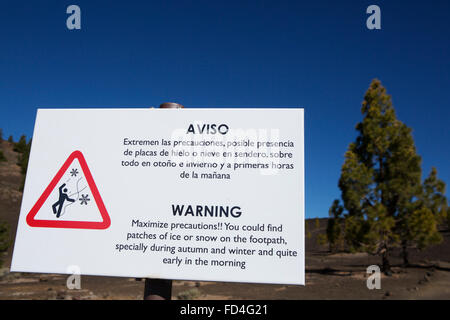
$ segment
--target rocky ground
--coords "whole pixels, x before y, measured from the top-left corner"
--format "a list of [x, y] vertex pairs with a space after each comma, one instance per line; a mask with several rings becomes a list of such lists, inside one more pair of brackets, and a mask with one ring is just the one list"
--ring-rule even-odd
[[[392, 276], [382, 276], [380, 290], [369, 290], [366, 285], [367, 275], [366, 270], [369, 265], [380, 264], [379, 258], [360, 253], [352, 254], [343, 253], [330, 254], [325, 246], [318, 244], [318, 235], [323, 234], [327, 219], [307, 220], [309, 234], [306, 239], [306, 286], [266, 285], [235, 283], [174, 281], [172, 299], [347, 299], [450, 299], [450, 231], [442, 230], [445, 241], [422, 252], [416, 251], [411, 252], [412, 267], [402, 268], [398, 252], [394, 252], [392, 257], [393, 271]], [[0, 147], [8, 161], [0, 163], [0, 221], [6, 221], [10, 226], [11, 247], [3, 258], [4, 264], [0, 271], [0, 299], [142, 299], [144, 282], [129, 278], [81, 276], [81, 289], [68, 290], [66, 285], [67, 275], [10, 273], [9, 267], [22, 195], [19, 190], [22, 177], [19, 168], [16, 164], [17, 156], [8, 142], [2, 140]]]

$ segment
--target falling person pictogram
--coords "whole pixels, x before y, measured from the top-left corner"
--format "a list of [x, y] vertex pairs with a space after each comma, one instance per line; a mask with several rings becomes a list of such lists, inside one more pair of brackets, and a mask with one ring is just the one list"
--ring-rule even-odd
[[[56, 217], [59, 218], [65, 201], [67, 200], [69, 202], [74, 202], [77, 200], [69, 198], [68, 194], [67, 193], [68, 189], [67, 188], [63, 188], [67, 185], [65, 183], [59, 187], [59, 198], [57, 202], [56, 202], [52, 205], [53, 213], [56, 214]], [[58, 209], [55, 208], [59, 207], [58, 208]]]
[[[78, 169], [72, 168], [69, 179], [59, 187], [59, 193], [58, 200], [52, 206], [52, 210], [55, 215], [56, 213], [56, 218], [59, 218], [63, 216], [67, 207], [79, 200], [79, 205], [88, 205], [88, 201], [90, 201], [88, 194], [84, 194], [80, 196], [80, 192], [87, 188], [86, 186], [79, 190], [79, 183], [83, 178], [79, 178], [76, 183], [76, 187], [77, 191], [69, 195], [68, 193], [68, 189], [63, 187], [66, 187], [66, 183], [70, 182], [72, 177], [76, 177], [79, 173]], [[70, 198], [75, 195], [76, 195], [75, 199]], [[65, 205], [66, 200], [69, 203]]]

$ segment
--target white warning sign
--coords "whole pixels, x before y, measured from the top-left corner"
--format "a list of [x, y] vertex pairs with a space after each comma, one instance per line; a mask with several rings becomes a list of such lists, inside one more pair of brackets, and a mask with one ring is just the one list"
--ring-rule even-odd
[[304, 232], [304, 163], [303, 108], [283, 109], [38, 109], [11, 267], [12, 272], [67, 273], [75, 265], [82, 275], [97, 275], [148, 278], [259, 283], [304, 284], [305, 267]]

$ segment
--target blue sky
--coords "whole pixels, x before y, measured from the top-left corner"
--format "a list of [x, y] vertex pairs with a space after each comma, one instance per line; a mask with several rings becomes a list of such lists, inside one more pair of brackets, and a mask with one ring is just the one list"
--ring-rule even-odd
[[[392, 96], [399, 119], [412, 128], [417, 148], [423, 159], [423, 172], [426, 176], [432, 166], [437, 166], [440, 178], [450, 184], [450, 132], [448, 128], [450, 116], [450, 1], [358, 1], [352, 0], [330, 1], [97, 1], [29, 1], [3, 1], [0, 13], [0, 124], [5, 136], [32, 136], [36, 107], [140, 107], [157, 106], [164, 101], [177, 101], [188, 107], [279, 107], [300, 106], [305, 107], [306, 217], [327, 216], [330, 203], [340, 195], [337, 185], [345, 149], [356, 138], [355, 125], [361, 119], [360, 108], [364, 94], [373, 78], [379, 78]], [[371, 31], [366, 28], [366, 8], [372, 4], [380, 5], [382, 15], [382, 30]], [[81, 7], [81, 30], [69, 31], [66, 27], [66, 7], [75, 3]]]

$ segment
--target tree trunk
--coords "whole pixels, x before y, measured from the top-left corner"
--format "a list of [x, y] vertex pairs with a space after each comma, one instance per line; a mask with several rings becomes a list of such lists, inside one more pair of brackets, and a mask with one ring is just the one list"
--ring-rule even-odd
[[389, 260], [389, 252], [387, 247], [386, 247], [382, 254], [382, 270], [386, 275], [391, 276], [392, 274], [391, 268]]
[[403, 266], [405, 267], [409, 266], [409, 254], [407, 245], [407, 241], [402, 241], [402, 248]]

